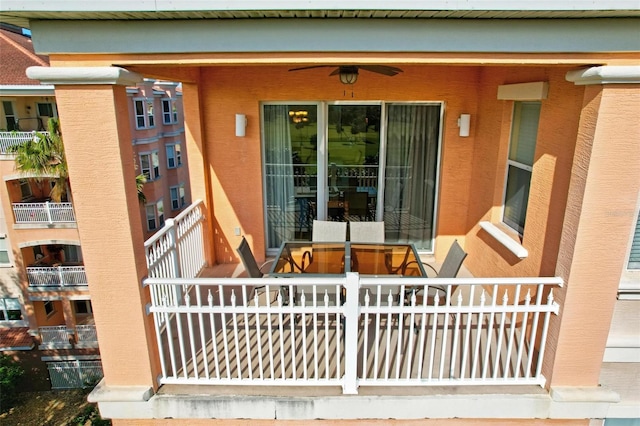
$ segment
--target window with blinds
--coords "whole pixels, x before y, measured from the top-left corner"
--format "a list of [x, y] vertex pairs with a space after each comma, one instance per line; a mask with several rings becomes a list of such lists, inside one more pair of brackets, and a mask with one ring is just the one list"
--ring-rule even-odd
[[505, 193], [503, 222], [522, 235], [524, 228], [528, 203], [531, 175], [535, 152], [541, 104], [537, 102], [515, 102], [509, 152]]
[[640, 269], [640, 213], [636, 223], [635, 231], [633, 239], [629, 258], [628, 269]]

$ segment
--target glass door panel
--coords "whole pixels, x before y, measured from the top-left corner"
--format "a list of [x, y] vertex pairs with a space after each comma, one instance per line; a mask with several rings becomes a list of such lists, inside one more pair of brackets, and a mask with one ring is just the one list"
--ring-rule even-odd
[[310, 240], [312, 220], [317, 217], [317, 109], [316, 105], [280, 105], [264, 105], [263, 110], [266, 209], [267, 243], [269, 248], [278, 248], [283, 241], [298, 240]]
[[387, 109], [385, 182], [384, 191], [384, 217], [387, 242], [410, 242], [415, 244], [418, 249], [432, 250], [435, 219], [435, 205], [437, 182], [438, 152], [440, 134], [441, 104], [388, 104]]
[[328, 105], [327, 151], [327, 219], [337, 221], [375, 221], [378, 192], [379, 157], [380, 147], [381, 105]]

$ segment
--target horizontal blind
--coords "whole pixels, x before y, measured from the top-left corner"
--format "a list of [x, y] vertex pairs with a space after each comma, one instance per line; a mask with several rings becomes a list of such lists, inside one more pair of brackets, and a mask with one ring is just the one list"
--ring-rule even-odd
[[640, 213], [638, 219], [636, 223], [635, 232], [632, 244], [630, 255], [628, 269], [640, 269]]

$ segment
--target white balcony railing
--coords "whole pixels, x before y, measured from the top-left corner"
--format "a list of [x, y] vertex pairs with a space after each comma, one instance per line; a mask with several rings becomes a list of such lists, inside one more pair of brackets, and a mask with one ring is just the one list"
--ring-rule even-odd
[[60, 266], [56, 267], [26, 267], [29, 286], [36, 287], [52, 287], [83, 286], [87, 286], [88, 284], [84, 266]]
[[[195, 278], [205, 264], [200, 202], [195, 202], [175, 223], [165, 227], [145, 244], [150, 276], [143, 283], [150, 288], [151, 302], [148, 309], [154, 320], [163, 384], [189, 384], [295, 386], [342, 386], [344, 393], [357, 393], [358, 386], [546, 385], [542, 370], [551, 315], [558, 315], [559, 306], [553, 299], [553, 289], [564, 284], [560, 278], [467, 278], [445, 279], [398, 277], [362, 277], [355, 273], [337, 277], [263, 278]], [[445, 293], [434, 291], [433, 286], [443, 286]]]
[[91, 345], [97, 345], [98, 341], [97, 333], [95, 325], [76, 325], [77, 340], [78, 344]]
[[72, 203], [67, 202], [63, 203], [56, 203], [47, 202], [43, 203], [13, 203], [13, 209], [16, 223], [46, 223], [50, 224], [57, 223], [73, 223], [76, 221], [73, 209]]
[[[4, 131], [0, 133], [0, 154], [8, 154], [11, 147], [22, 144], [27, 141], [32, 140], [35, 136], [36, 131], [18, 131], [8, 132]], [[48, 134], [48, 132], [38, 132], [44, 135]]]
[[66, 326], [62, 325], [63, 326], [47, 326], [39, 327], [39, 332], [41, 340], [41, 346], [45, 346], [55, 348], [62, 348], [71, 346], [69, 341], [70, 337], [68, 330]]
[[[187, 279], [150, 278], [144, 281], [151, 289], [151, 312], [154, 316], [161, 366], [161, 384], [282, 385], [342, 386], [344, 393], [356, 393], [359, 386], [544, 385], [546, 380], [541, 373], [550, 316], [558, 313], [559, 307], [554, 301], [552, 288], [563, 284], [559, 278], [462, 278], [458, 279], [390, 278], [364, 278], [353, 272], [339, 278]], [[434, 284], [448, 289], [444, 297], [422, 298]], [[184, 296], [168, 301], [166, 287], [176, 287], [172, 295], [184, 290]], [[408, 304], [402, 296], [410, 287], [419, 290], [418, 295], [409, 291]]]

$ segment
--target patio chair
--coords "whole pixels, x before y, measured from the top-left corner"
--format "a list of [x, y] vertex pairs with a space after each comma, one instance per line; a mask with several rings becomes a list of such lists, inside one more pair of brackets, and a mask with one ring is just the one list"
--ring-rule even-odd
[[[266, 275], [262, 271], [263, 267], [273, 262], [273, 260], [268, 261], [259, 266], [245, 237], [243, 236], [241, 243], [236, 250], [242, 262], [247, 274], [251, 278], [262, 278]], [[250, 293], [249, 300], [253, 300], [256, 292], [259, 292], [260, 304], [267, 302], [266, 294], [263, 298], [265, 286], [255, 286]], [[274, 303], [277, 299], [277, 291], [273, 291], [268, 300], [269, 304]]]
[[313, 222], [312, 241], [317, 242], [346, 242], [347, 226], [346, 222], [325, 221], [315, 220]]
[[[461, 248], [456, 239], [452, 244], [447, 254], [439, 271], [429, 264], [422, 262], [423, 266], [430, 268], [435, 274], [435, 278], [455, 278], [468, 254]], [[412, 287], [406, 290], [404, 295], [405, 303], [409, 304], [409, 298], [415, 289], [416, 294], [424, 288], [420, 286]], [[446, 290], [443, 286], [429, 286], [429, 288], [443, 293], [446, 295]]]
[[350, 238], [348, 239], [352, 242], [361, 243], [384, 243], [385, 239], [385, 230], [384, 221], [379, 222], [349, 222]]

